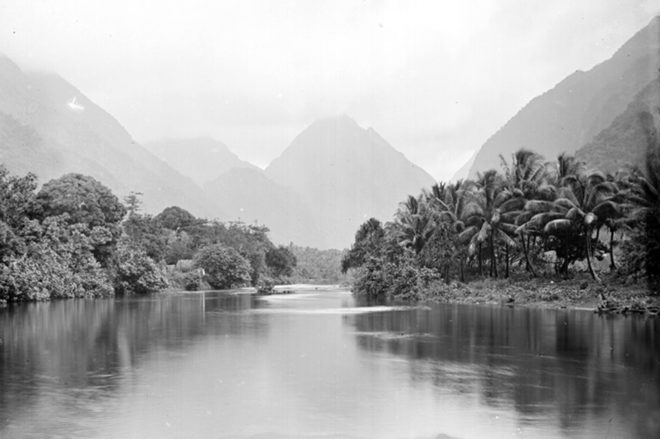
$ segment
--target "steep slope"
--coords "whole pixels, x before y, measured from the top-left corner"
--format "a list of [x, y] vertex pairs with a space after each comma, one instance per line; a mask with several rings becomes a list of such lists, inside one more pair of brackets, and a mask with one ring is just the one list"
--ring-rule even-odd
[[240, 220], [247, 223], [257, 222], [268, 227], [271, 239], [278, 244], [300, 243], [316, 247], [324, 247], [323, 236], [309, 212], [309, 208], [299, 194], [272, 181], [260, 169], [252, 167], [236, 167], [227, 171], [219, 177], [205, 185], [205, 189], [208, 195], [221, 205], [226, 215], [225, 220]]
[[[187, 179], [135, 142], [126, 131], [114, 118], [92, 102], [73, 86], [57, 75], [38, 73], [25, 73], [6, 57], [0, 56], [0, 112], [3, 116], [0, 120], [0, 131], [3, 137], [0, 147], [4, 164], [13, 172], [23, 172], [29, 170], [37, 174], [42, 182], [68, 172], [78, 172], [94, 176], [108, 186], [120, 197], [131, 191], [142, 192], [146, 210], [156, 211], [173, 204], [179, 205], [199, 215], [217, 214], [217, 210], [208, 203], [202, 192], [191, 180]], [[32, 151], [32, 157], [22, 151]]]
[[200, 138], [169, 140], [146, 143], [145, 147], [182, 174], [192, 179], [201, 186], [233, 168], [248, 168], [257, 169], [257, 167], [248, 162], [242, 160], [223, 143], [207, 137]]
[[309, 206], [311, 213], [326, 239], [326, 246], [333, 248], [344, 248], [349, 246], [359, 225], [371, 216], [384, 220], [390, 220], [398, 203], [409, 194], [418, 194], [422, 188], [431, 186], [435, 179], [405, 158], [372, 129], [363, 129], [347, 116], [316, 121], [296, 137], [283, 154], [272, 162], [266, 170], [266, 175], [272, 180], [301, 194]]
[[470, 170], [474, 162], [477, 155], [476, 151], [461, 167], [458, 171], [456, 171], [450, 181], [455, 181], [467, 179], [469, 175]]
[[511, 153], [520, 148], [531, 148], [551, 160], [562, 152], [575, 152], [578, 148], [592, 140], [594, 136], [611, 124], [617, 115], [621, 114], [637, 93], [655, 78], [660, 67], [660, 17], [655, 17], [649, 25], [637, 33], [610, 58], [587, 72], [578, 71], [569, 76], [549, 91], [535, 98], [521, 110], [485, 143], [478, 153], [470, 170], [470, 176], [474, 176], [476, 172], [499, 167], [501, 154], [508, 159]]
[[[628, 164], [639, 165], [643, 170], [646, 151], [647, 141], [645, 132], [643, 128], [643, 123], [655, 123], [656, 129], [660, 131], [660, 78], [657, 78], [643, 89], [627, 107], [624, 112], [615, 119], [612, 124], [602, 131], [590, 142], [576, 152], [576, 158], [585, 161], [590, 168], [613, 173]], [[654, 116], [643, 120], [642, 112]]]

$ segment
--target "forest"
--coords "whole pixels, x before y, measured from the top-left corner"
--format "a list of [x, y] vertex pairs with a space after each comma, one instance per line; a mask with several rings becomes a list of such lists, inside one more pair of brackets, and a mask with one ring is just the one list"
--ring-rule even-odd
[[[647, 153], [645, 169], [628, 166], [613, 174], [588, 169], [585, 164], [569, 154], [562, 154], [554, 161], [546, 161], [541, 155], [526, 149], [517, 150], [508, 161], [501, 156], [501, 170], [489, 170], [472, 179], [453, 183], [438, 183], [416, 196], [411, 195], [401, 203], [392, 221], [383, 224], [373, 217], [361, 225], [355, 236], [355, 242], [342, 259], [342, 271], [352, 273], [354, 292], [369, 299], [416, 300], [426, 298], [440, 285], [455, 282], [466, 283], [487, 278], [518, 279], [569, 279], [583, 269], [595, 285], [645, 283], [650, 295], [657, 295], [660, 290], [660, 151], [656, 129], [647, 123]], [[607, 270], [598, 269], [606, 261]]]
[[208, 288], [218, 289], [286, 282], [296, 265], [296, 257], [288, 247], [274, 245], [267, 237], [267, 227], [236, 222], [227, 223], [197, 218], [182, 208], [172, 206], [153, 216], [141, 212], [140, 193], [131, 193], [122, 201], [100, 182], [91, 177], [78, 174], [69, 174], [47, 182], [39, 190], [36, 175], [15, 176], [0, 166], [0, 303], [80, 297], [105, 297], [117, 294], [145, 294], [169, 288], [192, 290]]

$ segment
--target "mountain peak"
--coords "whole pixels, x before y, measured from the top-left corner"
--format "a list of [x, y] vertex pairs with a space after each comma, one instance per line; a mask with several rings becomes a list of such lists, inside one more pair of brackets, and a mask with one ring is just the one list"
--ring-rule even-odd
[[433, 184], [435, 180], [422, 169], [408, 160], [373, 129], [364, 129], [348, 116], [328, 118], [314, 122], [295, 138], [291, 144], [265, 171], [267, 176], [282, 186], [291, 188], [302, 195], [303, 200], [309, 205], [319, 227], [323, 230], [328, 246], [334, 248], [344, 248], [349, 246], [356, 230], [362, 222], [373, 216], [387, 222], [392, 217], [397, 204], [410, 193], [417, 193]]
[[326, 117], [315, 120], [308, 128], [319, 128], [319, 127], [335, 129], [344, 128], [355, 128], [362, 129], [355, 120], [346, 114], [341, 114], [339, 115]]

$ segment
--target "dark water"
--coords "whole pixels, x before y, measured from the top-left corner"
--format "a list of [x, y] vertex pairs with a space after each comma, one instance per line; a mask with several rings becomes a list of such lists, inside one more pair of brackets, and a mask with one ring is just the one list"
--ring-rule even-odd
[[640, 318], [600, 318], [588, 312], [443, 305], [430, 308], [356, 307], [348, 292], [302, 291], [297, 294], [260, 299], [246, 294], [196, 293], [123, 300], [69, 301], [35, 304], [0, 311], [0, 437], [123, 438], [315, 437], [384, 438], [591, 437], [660, 438], [660, 320]]

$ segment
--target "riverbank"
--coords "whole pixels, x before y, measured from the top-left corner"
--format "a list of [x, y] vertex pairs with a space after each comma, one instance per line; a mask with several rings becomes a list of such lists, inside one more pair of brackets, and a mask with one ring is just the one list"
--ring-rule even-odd
[[619, 313], [623, 314], [634, 313], [653, 315], [658, 315], [660, 310], [660, 297], [650, 295], [644, 283], [631, 284], [627, 285], [615, 279], [607, 279], [600, 284], [585, 275], [566, 280], [561, 278], [536, 278], [482, 279], [464, 283], [454, 281], [448, 285], [443, 282], [435, 282], [429, 285], [422, 301], [479, 304], [499, 304], [513, 306], [588, 309], [597, 312], [612, 314]]

